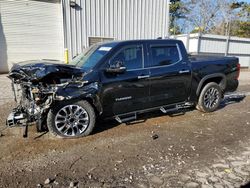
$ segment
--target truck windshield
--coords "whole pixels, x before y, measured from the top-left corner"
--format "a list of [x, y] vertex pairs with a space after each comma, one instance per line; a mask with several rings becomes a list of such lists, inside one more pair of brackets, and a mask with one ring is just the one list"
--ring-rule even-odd
[[94, 67], [111, 49], [113, 47], [108, 47], [96, 45], [95, 45], [91, 47], [84, 52], [78, 55], [74, 58], [73, 59], [69, 64], [79, 66], [77, 67], [81, 67], [85, 69], [90, 69]]

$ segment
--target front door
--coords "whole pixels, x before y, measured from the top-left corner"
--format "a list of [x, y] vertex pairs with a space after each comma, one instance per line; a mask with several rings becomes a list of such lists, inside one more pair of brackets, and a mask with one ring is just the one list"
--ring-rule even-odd
[[116, 52], [114, 56], [109, 60], [109, 66], [114, 66], [118, 62], [126, 67], [126, 71], [122, 73], [108, 73], [103, 71], [101, 78], [102, 86], [102, 90], [101, 92], [104, 116], [111, 116], [135, 111], [140, 110], [144, 108], [144, 104], [148, 102], [149, 98], [149, 70], [143, 68], [145, 56], [143, 52], [144, 46], [143, 44], [137, 43], [139, 44], [124, 46]]
[[148, 47], [150, 58], [149, 68], [150, 70], [150, 106], [154, 107], [166, 105], [183, 102], [188, 98], [190, 92], [191, 82], [191, 69], [188, 63], [182, 60], [181, 54], [177, 45], [178, 44], [170, 44], [172, 45], [164, 44], [149, 44]]

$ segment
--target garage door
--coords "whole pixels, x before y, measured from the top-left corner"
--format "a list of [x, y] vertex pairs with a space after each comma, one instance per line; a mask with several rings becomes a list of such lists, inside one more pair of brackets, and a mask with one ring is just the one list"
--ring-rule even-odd
[[13, 64], [21, 61], [39, 59], [54, 59], [63, 60], [63, 19], [61, 5], [59, 0], [42, 1], [24, 0], [20, 1], [16, 0], [0, 0], [0, 72], [5, 72], [9, 70]]

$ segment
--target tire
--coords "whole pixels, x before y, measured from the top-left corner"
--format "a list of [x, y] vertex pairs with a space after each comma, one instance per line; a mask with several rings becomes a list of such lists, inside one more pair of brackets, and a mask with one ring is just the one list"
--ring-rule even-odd
[[196, 105], [197, 110], [207, 113], [208, 112], [212, 112], [216, 110], [219, 106], [222, 98], [222, 91], [220, 87], [217, 83], [212, 82], [207, 84], [206, 84], [202, 90], [200, 94], [197, 106]]
[[58, 104], [60, 105], [56, 105], [49, 111], [47, 119], [47, 125], [49, 130], [52, 135], [63, 138], [77, 138], [85, 136], [91, 134], [95, 126], [96, 119], [95, 112], [92, 106], [86, 101], [68, 101]]

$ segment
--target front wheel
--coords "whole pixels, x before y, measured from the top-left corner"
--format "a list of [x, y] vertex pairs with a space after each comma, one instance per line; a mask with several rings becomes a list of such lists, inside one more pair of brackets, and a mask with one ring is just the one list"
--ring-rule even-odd
[[68, 101], [57, 105], [49, 111], [47, 121], [47, 125], [49, 130], [53, 135], [58, 136], [64, 138], [76, 138], [86, 136], [90, 134], [93, 130], [95, 125], [95, 121], [96, 119], [94, 110], [92, 106], [86, 101], [82, 101], [72, 102]]
[[212, 112], [216, 110], [219, 106], [222, 98], [222, 91], [220, 87], [217, 83], [212, 82], [207, 84], [206, 84], [202, 90], [199, 97], [198, 103], [196, 107], [199, 110], [203, 112]]

